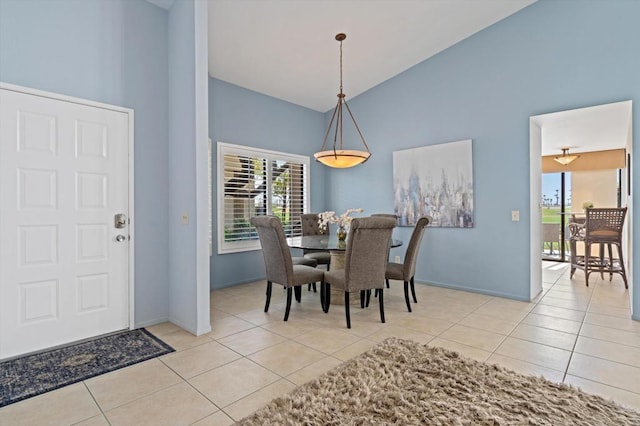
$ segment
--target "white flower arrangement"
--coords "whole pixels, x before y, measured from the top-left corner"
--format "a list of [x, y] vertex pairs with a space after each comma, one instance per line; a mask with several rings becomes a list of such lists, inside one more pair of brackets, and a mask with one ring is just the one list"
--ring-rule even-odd
[[327, 229], [328, 224], [333, 223], [338, 224], [339, 227], [346, 227], [350, 224], [353, 219], [350, 214], [357, 213], [362, 213], [364, 210], [361, 208], [349, 208], [345, 212], [338, 217], [334, 211], [327, 211], [319, 213], [319, 217], [318, 222], [320, 229], [324, 231]]

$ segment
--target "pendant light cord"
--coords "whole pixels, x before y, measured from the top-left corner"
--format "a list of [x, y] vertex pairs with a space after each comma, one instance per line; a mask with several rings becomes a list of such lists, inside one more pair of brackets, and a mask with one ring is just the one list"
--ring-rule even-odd
[[342, 45], [343, 43], [341, 39], [340, 44], [340, 85], [339, 87], [341, 95], [343, 92], [343, 60]]

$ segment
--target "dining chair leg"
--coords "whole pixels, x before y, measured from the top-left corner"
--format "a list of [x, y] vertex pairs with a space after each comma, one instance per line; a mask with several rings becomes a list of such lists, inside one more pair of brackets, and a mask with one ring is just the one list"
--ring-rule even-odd
[[360, 299], [361, 309], [363, 309], [365, 308], [366, 298], [366, 292], [365, 290], [361, 290], [360, 293]]
[[589, 278], [590, 270], [589, 266], [591, 250], [591, 245], [586, 243], [585, 244], [584, 263], [585, 277], [586, 287], [589, 287]]
[[268, 308], [269, 308], [272, 290], [272, 283], [271, 281], [267, 281], [266, 297], [266, 301], [265, 305], [264, 312], [268, 312]]
[[570, 279], [574, 277], [573, 276], [576, 270], [577, 257], [576, 250], [577, 249], [575, 239], [571, 238], [569, 243], [570, 247], [570, 258], [571, 262], [570, 273]]
[[301, 286], [295, 286], [293, 289], [295, 296], [296, 301], [299, 303], [301, 302]]
[[325, 293], [324, 297], [325, 305], [325, 313], [328, 313], [330, 306], [330, 301], [331, 297], [330, 296], [331, 294], [330, 283], [325, 283]]
[[325, 285], [324, 281], [321, 281], [320, 290], [320, 294], [321, 306], [324, 313], [328, 312], [327, 311], [325, 304], [326, 303], [325, 298]]
[[389, 279], [385, 279], [386, 283], [386, 287], [389, 288], [390, 288], [390, 286]]
[[612, 248], [611, 244], [607, 244], [608, 251], [609, 257], [608, 261], [609, 271], [609, 281], [612, 281], [613, 273], [613, 259]]
[[407, 308], [408, 312], [412, 312], [409, 296], [409, 282], [405, 280], [404, 283], [404, 295]]
[[345, 306], [345, 312], [346, 316], [347, 328], [349, 329], [351, 328], [350, 317], [350, 309], [349, 292], [345, 291], [345, 300], [344, 298]]
[[[367, 292], [365, 300], [365, 307], [367, 308], [369, 307], [372, 291], [370, 288]], [[374, 297], [377, 297], [377, 289], [375, 289], [373, 293], [374, 293]]]
[[287, 321], [290, 311], [292, 296], [292, 289], [293, 288], [289, 287], [287, 289], [287, 297], [286, 308], [285, 312], [284, 321]]
[[624, 264], [622, 249], [621, 245], [616, 244], [620, 266], [621, 272], [622, 277], [625, 285], [625, 289], [628, 289], [628, 286], [626, 272]]
[[410, 283], [411, 291], [414, 303], [417, 303], [416, 293], [415, 292], [415, 288], [414, 277], [412, 276], [410, 280]]
[[385, 323], [384, 307], [383, 300], [383, 288], [381, 288], [379, 292], [379, 303], [381, 322], [384, 323]]
[[599, 245], [599, 252], [600, 260], [599, 267], [601, 275], [601, 279], [605, 280], [604, 279], [604, 276], [603, 271], [605, 263], [604, 262], [604, 256], [605, 258], [604, 251], [604, 245], [605, 244], [601, 243]]

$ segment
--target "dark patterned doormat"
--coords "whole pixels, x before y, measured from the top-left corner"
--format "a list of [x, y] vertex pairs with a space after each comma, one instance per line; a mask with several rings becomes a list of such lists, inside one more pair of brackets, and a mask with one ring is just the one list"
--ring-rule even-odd
[[76, 344], [6, 361], [0, 363], [0, 407], [14, 403], [52, 390], [172, 352], [175, 350], [143, 328], [115, 334]]

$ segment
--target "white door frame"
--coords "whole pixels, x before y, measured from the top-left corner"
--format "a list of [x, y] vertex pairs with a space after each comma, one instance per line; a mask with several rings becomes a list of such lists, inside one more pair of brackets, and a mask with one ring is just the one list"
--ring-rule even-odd
[[0, 89], [4, 89], [21, 93], [33, 95], [67, 102], [120, 112], [128, 115], [128, 168], [129, 174], [128, 187], [129, 219], [128, 229], [129, 235], [129, 274], [128, 278], [129, 282], [129, 329], [134, 329], [135, 319], [135, 283], [134, 279], [135, 275], [135, 264], [134, 260], [135, 246], [135, 235], [134, 228], [135, 224], [134, 205], [134, 110], [132, 109], [59, 94], [21, 86], [5, 83], [0, 81]]
[[541, 269], [542, 255], [540, 248], [542, 243], [541, 228], [541, 169], [542, 161], [541, 157], [542, 139], [542, 134], [541, 129], [535, 121], [533, 117], [530, 117], [530, 216], [530, 301], [542, 293], [542, 273]]
[[[530, 222], [530, 301], [542, 292], [542, 275], [540, 266], [542, 259], [540, 247], [542, 247], [541, 234], [541, 202], [542, 130], [538, 119], [540, 115], [530, 116]], [[634, 302], [633, 295], [634, 291], [633, 270], [633, 213], [632, 192], [628, 191], [627, 185], [632, 182], [634, 172], [628, 163], [625, 168], [622, 185], [623, 193], [622, 198], [628, 208], [626, 230], [623, 236], [623, 245], [627, 247], [626, 273], [629, 286], [629, 302], [631, 310], [631, 318], [635, 315], [633, 310]], [[618, 102], [621, 103], [629, 103], [630, 114], [627, 144], [625, 148], [630, 159], [632, 155], [632, 128], [633, 124], [632, 115], [633, 107], [632, 100]], [[606, 105], [602, 104], [594, 106]]]

